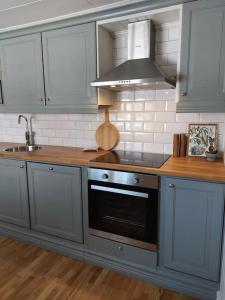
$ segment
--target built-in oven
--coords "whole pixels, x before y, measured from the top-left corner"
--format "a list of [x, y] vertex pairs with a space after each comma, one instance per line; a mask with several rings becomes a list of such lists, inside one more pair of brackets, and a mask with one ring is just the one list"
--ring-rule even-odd
[[158, 198], [159, 178], [155, 175], [151, 175], [125, 172], [90, 168], [88, 171], [88, 192], [89, 214], [89, 234], [102, 237], [146, 249], [157, 250], [158, 232]]

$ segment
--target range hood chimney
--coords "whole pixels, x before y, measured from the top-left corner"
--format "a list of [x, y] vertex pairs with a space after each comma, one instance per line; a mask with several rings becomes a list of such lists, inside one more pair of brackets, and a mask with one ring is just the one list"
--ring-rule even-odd
[[107, 73], [102, 75], [96, 80], [91, 83], [91, 86], [99, 87], [117, 91], [119, 90], [133, 88], [163, 89], [174, 88], [177, 84], [168, 78], [156, 63], [154, 59], [155, 49], [155, 40], [154, 25], [151, 20], [146, 20], [128, 24], [128, 60]]

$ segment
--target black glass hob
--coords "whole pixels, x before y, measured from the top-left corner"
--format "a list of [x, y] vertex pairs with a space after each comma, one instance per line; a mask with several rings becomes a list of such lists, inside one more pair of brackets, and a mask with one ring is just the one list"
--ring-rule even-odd
[[92, 162], [97, 162], [108, 163], [119, 164], [132, 165], [148, 167], [159, 168], [169, 159], [170, 155], [166, 154], [150, 153], [139, 152], [127, 151], [116, 150], [118, 151], [112, 151], [105, 154], [96, 158], [96, 159], [92, 160]]

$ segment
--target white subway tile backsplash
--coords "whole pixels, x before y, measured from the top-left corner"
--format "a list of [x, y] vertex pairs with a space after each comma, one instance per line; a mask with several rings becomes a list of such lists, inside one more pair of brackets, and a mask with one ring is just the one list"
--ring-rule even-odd
[[[176, 102], [175, 104], [176, 93], [176, 89], [160, 90], [132, 90], [115, 93], [115, 104], [110, 110], [110, 121], [117, 127], [120, 132], [120, 141], [116, 149], [132, 151], [140, 151], [172, 154], [173, 133], [183, 133], [187, 132], [189, 123], [214, 123], [218, 124], [218, 140], [219, 150], [223, 150], [225, 113], [192, 113], [176, 114]], [[33, 114], [33, 129], [35, 133], [35, 140], [37, 144], [50, 145], [59, 145], [77, 147], [96, 147], [95, 135], [95, 131], [104, 119], [104, 115], [103, 110], [96, 114]], [[177, 68], [178, 46], [180, 36], [179, 27], [174, 24], [167, 24], [161, 28], [157, 28], [156, 39], [156, 60], [167, 75], [176, 75]], [[18, 125], [17, 120], [18, 114], [8, 114], [0, 113], [0, 141], [25, 143], [25, 123]], [[127, 30], [114, 35], [114, 47], [113, 51], [114, 55], [113, 64], [117, 65], [127, 60]]]
[[155, 117], [155, 113], [153, 112], [148, 111], [144, 112], [134, 112], [134, 120], [137, 121], [154, 121]]
[[168, 111], [174, 111], [172, 112], [176, 111], [176, 104], [174, 100], [173, 101], [169, 101], [169, 99], [166, 103], [166, 105], [165, 110]]
[[118, 113], [117, 116], [117, 120], [120, 121], [131, 121], [133, 118], [133, 113], [127, 112], [127, 113], [125, 112], [123, 113]]
[[180, 39], [180, 34], [179, 27], [177, 26], [175, 27], [171, 27], [168, 32], [168, 37], [169, 41], [173, 41], [176, 40], [176, 41]]
[[133, 132], [137, 131], [142, 132], [143, 130], [144, 125], [143, 122], [126, 122], [125, 125], [125, 130], [128, 131], [135, 131]]
[[113, 49], [113, 58], [114, 60], [118, 60], [127, 59], [128, 54], [127, 56], [128, 51], [127, 47], [123, 47], [121, 48], [117, 48]]
[[134, 112], [140, 111], [144, 111], [144, 102], [132, 102], [124, 104], [125, 106], [125, 110], [128, 111], [136, 111]]
[[167, 61], [168, 63], [166, 64], [171, 65], [177, 65], [177, 63], [178, 55], [176, 51], [175, 53], [171, 53], [167, 54]]
[[62, 141], [62, 145], [64, 146], [75, 147], [76, 145], [76, 140], [67, 138], [63, 138]]
[[125, 142], [124, 145], [124, 150], [127, 151], [138, 151], [142, 152], [143, 150], [143, 143], [141, 142], [137, 143], [139, 142]]
[[164, 126], [164, 130], [165, 132], [176, 133], [186, 133], [188, 129], [186, 123], [165, 123]]
[[144, 125], [144, 131], [149, 132], [164, 132], [164, 123], [155, 123], [145, 122]]
[[75, 128], [75, 124], [77, 124], [73, 121], [65, 121], [63, 122], [62, 123], [62, 128], [65, 129], [71, 129]]
[[160, 122], [175, 122], [176, 118], [176, 113], [174, 112], [156, 112], [155, 115], [155, 121]]
[[134, 134], [134, 141], [137, 142], [142, 142], [144, 141], [148, 143], [152, 143], [154, 141], [154, 137], [153, 133], [145, 133], [141, 132], [137, 132], [135, 133]]
[[166, 105], [166, 101], [146, 101], [145, 104], [145, 111], [165, 111]]
[[178, 42], [176, 41], [166, 41], [168, 42], [163, 42], [157, 43], [156, 48], [156, 54], [166, 54], [170, 53], [177, 52], [178, 46]]
[[124, 131], [125, 129], [125, 127], [124, 122], [115, 122], [115, 121], [111, 123], [115, 124], [113, 125], [116, 126], [119, 131]]
[[168, 29], [164, 29], [162, 30], [158, 30], [156, 33], [156, 42], [165, 42], [169, 40], [169, 31]]
[[160, 153], [164, 153], [164, 148], [163, 144], [149, 143], [144, 143], [143, 150], [145, 152]]
[[171, 144], [164, 144], [164, 153], [166, 154], [170, 154], [170, 156], [173, 152], [173, 145]]
[[200, 122], [200, 114], [198, 113], [177, 113], [176, 116], [176, 121], [179, 122], [186, 122], [191, 123]]
[[54, 137], [49, 137], [48, 141], [50, 145], [61, 146], [63, 145], [63, 141], [62, 138]]
[[154, 133], [154, 143], [165, 144], [171, 144], [173, 141], [173, 135], [170, 133]]
[[214, 122], [216, 123], [221, 122], [225, 122], [225, 113], [200, 113], [200, 122], [206, 122], [204, 123]]

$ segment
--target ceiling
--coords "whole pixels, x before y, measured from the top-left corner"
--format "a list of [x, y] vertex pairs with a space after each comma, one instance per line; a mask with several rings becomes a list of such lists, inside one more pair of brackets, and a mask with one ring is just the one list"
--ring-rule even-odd
[[126, 5], [131, 3], [140, 2], [144, 0], [121, 0], [123, 1], [115, 0], [0, 0], [0, 30], [3, 31], [10, 28], [15, 26], [19, 27], [35, 22], [41, 22], [45, 21], [49, 19], [60, 18], [66, 18], [72, 16], [88, 13], [94, 11], [99, 10]]

